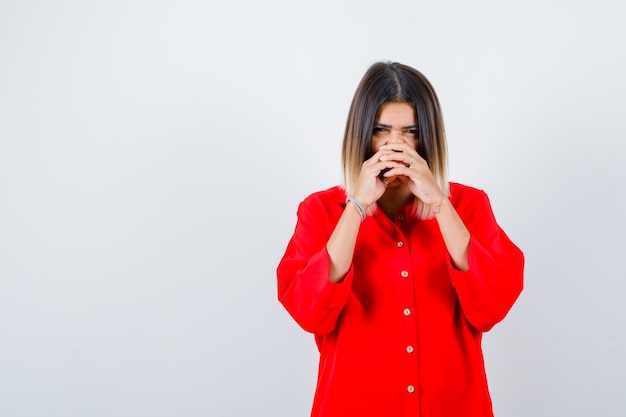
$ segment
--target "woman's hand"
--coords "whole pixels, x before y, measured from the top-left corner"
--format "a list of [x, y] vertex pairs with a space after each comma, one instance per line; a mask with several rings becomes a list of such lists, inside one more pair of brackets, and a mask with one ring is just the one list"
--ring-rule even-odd
[[370, 158], [363, 163], [353, 197], [357, 199], [366, 208], [377, 201], [382, 196], [386, 189], [388, 182], [383, 181], [379, 175], [384, 169], [390, 169], [404, 167], [401, 161], [390, 159], [383, 159], [383, 156], [394, 152], [390, 150], [383, 150], [382, 148]]
[[404, 182], [411, 192], [428, 206], [437, 205], [441, 203], [444, 195], [433, 175], [426, 161], [409, 145], [405, 143], [391, 143], [381, 147], [379, 151], [381, 162], [393, 161], [399, 164], [385, 173], [383, 176], [390, 179], [397, 177]]

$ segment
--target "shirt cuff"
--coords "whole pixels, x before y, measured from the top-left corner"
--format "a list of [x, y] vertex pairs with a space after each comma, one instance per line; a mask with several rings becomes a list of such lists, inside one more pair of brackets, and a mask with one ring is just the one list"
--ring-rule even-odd
[[318, 278], [314, 283], [311, 289], [313, 294], [315, 294], [315, 298], [319, 300], [319, 306], [323, 308], [331, 309], [343, 307], [346, 303], [348, 296], [350, 292], [353, 278], [353, 269], [351, 267], [342, 281], [338, 283], [331, 282], [328, 278], [330, 270], [330, 256], [325, 248], [312, 257], [307, 268], [307, 273]]

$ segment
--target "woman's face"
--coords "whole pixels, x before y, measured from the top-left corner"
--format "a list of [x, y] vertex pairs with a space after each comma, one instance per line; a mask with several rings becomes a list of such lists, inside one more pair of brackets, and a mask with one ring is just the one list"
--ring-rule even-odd
[[382, 105], [379, 110], [375, 121], [372, 136], [372, 152], [377, 152], [379, 147], [388, 143], [406, 143], [415, 148], [417, 147], [418, 131], [417, 121], [414, 108], [409, 103], [403, 102], [389, 102]]
[[[406, 143], [414, 149], [417, 149], [418, 137], [418, 129], [415, 110], [413, 106], [405, 102], [389, 102], [382, 105], [379, 110], [375, 121], [372, 136], [372, 153], [377, 152], [380, 147], [387, 144], [402, 143]], [[397, 178], [391, 177], [387, 179], [391, 185]]]

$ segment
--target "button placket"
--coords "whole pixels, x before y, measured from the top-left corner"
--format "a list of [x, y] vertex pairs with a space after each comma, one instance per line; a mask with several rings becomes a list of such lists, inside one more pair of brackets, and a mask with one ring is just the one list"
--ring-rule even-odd
[[[419, 400], [417, 395], [418, 389], [418, 357], [416, 349], [417, 345], [417, 333], [415, 294], [415, 284], [412, 272], [412, 262], [408, 242], [400, 232], [395, 239], [395, 245], [400, 267], [397, 271], [399, 295], [399, 315], [401, 322], [401, 336], [400, 345], [397, 346], [398, 352], [401, 356], [401, 378], [397, 381], [405, 393], [404, 399], [407, 409], [414, 407], [415, 402]], [[404, 220], [404, 216], [399, 214], [395, 218], [400, 221]]]

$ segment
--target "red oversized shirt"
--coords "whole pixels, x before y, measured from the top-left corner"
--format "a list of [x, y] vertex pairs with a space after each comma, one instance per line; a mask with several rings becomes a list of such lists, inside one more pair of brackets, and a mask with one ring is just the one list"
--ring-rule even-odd
[[482, 334], [504, 318], [521, 292], [523, 284], [523, 254], [496, 223], [487, 195], [483, 191], [451, 182], [449, 198], [471, 235], [469, 249], [469, 271], [462, 272], [453, 268], [436, 220], [418, 220], [413, 216], [411, 203], [400, 209], [392, 221], [379, 209], [363, 221], [358, 234], [352, 265], [343, 282], [336, 284], [329, 282], [329, 260], [326, 244], [345, 207], [346, 194], [339, 186], [310, 195], [300, 204], [295, 231], [277, 268], [279, 300], [302, 328], [314, 334], [320, 354], [318, 380], [311, 417], [489, 417], [493, 415], [484, 367], [481, 345]]

